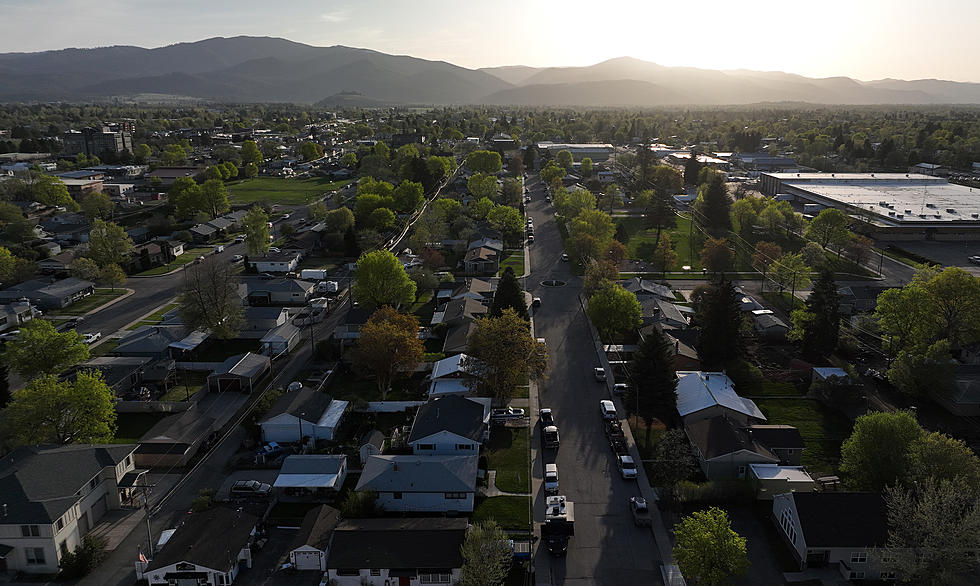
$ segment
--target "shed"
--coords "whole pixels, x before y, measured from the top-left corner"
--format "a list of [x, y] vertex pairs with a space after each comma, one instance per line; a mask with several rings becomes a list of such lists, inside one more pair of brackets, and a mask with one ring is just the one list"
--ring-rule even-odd
[[271, 370], [271, 361], [269, 357], [249, 352], [243, 355], [235, 356], [228, 359], [207, 378], [209, 391], [216, 392], [236, 391], [250, 393], [258, 381]]
[[361, 441], [361, 445], [359, 449], [359, 455], [362, 465], [368, 460], [369, 456], [378, 455], [382, 453], [385, 440], [385, 436], [380, 430], [374, 429], [365, 434]]
[[260, 339], [262, 354], [267, 356], [274, 357], [287, 353], [291, 350], [296, 347], [300, 340], [300, 329], [291, 323], [287, 322], [273, 329]]
[[289, 555], [290, 562], [297, 571], [313, 570], [322, 572], [326, 570], [326, 559], [333, 531], [339, 521], [340, 512], [336, 509], [327, 505], [322, 505], [308, 511], [292, 543]]

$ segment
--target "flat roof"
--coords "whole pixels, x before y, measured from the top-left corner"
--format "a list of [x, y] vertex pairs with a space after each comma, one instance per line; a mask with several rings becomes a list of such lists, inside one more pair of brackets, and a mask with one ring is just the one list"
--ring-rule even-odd
[[813, 482], [812, 477], [807, 473], [803, 467], [793, 466], [781, 466], [773, 464], [749, 464], [750, 468], [754, 476], [761, 480], [783, 480], [789, 482]]

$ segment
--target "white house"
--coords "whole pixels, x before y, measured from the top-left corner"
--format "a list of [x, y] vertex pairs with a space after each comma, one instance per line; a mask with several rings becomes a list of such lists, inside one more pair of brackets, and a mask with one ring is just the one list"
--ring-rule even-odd
[[301, 332], [299, 328], [291, 323], [284, 323], [265, 334], [260, 340], [262, 354], [275, 357], [287, 353], [297, 346], [301, 340]]
[[62, 556], [80, 545], [83, 537], [101, 520], [108, 510], [120, 508], [120, 504], [146, 483], [141, 479], [146, 470], [135, 470], [134, 458], [135, 444], [93, 445], [78, 444], [54, 447], [28, 446], [15, 449], [0, 460], [0, 569], [5, 571], [46, 574], [57, 574]]
[[679, 380], [676, 391], [678, 412], [686, 424], [691, 421], [708, 418], [718, 415], [724, 415], [744, 425], [766, 421], [765, 416], [752, 400], [743, 398], [736, 394], [731, 379], [725, 374], [721, 372], [691, 371], [678, 371], [676, 374]]
[[887, 523], [887, 508], [881, 495], [877, 493], [831, 492], [790, 492], [776, 495], [773, 499], [773, 521], [801, 568], [830, 566], [838, 569], [844, 579], [879, 579], [892, 577], [881, 572], [873, 562], [871, 554], [874, 548], [885, 546], [888, 538]]
[[244, 511], [218, 506], [205, 511], [184, 516], [181, 524], [160, 551], [148, 562], [136, 561], [137, 579], [146, 579], [150, 586], [166, 586], [190, 584], [197, 586], [225, 586], [233, 584], [243, 564], [250, 569], [252, 564], [251, 545], [256, 533], [255, 528], [261, 518]]
[[263, 441], [268, 442], [292, 443], [300, 441], [300, 431], [304, 437], [314, 442], [318, 440], [333, 441], [335, 433], [350, 405], [349, 401], [335, 400], [324, 393], [305, 387], [295, 390], [286, 392], [274, 403], [259, 423], [261, 429]]
[[302, 257], [300, 253], [281, 252], [279, 253], [271, 253], [259, 258], [249, 258], [248, 264], [260, 273], [283, 273], [295, 271]]
[[473, 378], [472, 370], [466, 362], [471, 359], [465, 354], [458, 354], [434, 362], [428, 394], [429, 398], [439, 398], [451, 395], [467, 396], [474, 394], [475, 390], [466, 383]]
[[405, 455], [371, 455], [364, 464], [362, 473], [355, 490], [372, 490], [378, 494], [377, 506], [387, 512], [443, 512], [452, 513], [473, 512], [478, 457], [475, 453], [468, 456], [435, 455], [431, 456]]
[[460, 550], [465, 538], [468, 522], [466, 518], [377, 518], [345, 520], [335, 528], [327, 560], [327, 579], [338, 586], [382, 586], [428, 584], [458, 584], [463, 563]]
[[800, 466], [782, 466], [774, 464], [749, 464], [749, 478], [755, 487], [757, 499], [765, 500], [772, 499], [774, 495], [791, 492], [808, 492], [816, 490], [818, 483]]
[[452, 455], [477, 454], [483, 442], [489, 439], [489, 414], [482, 403], [455, 395], [429, 401], [419, 408], [407, 443], [412, 446], [413, 453], [429, 455]]
[[282, 501], [327, 499], [335, 497], [343, 485], [347, 475], [346, 455], [306, 454], [286, 456], [274, 484]]
[[339, 519], [340, 512], [336, 509], [327, 505], [320, 505], [307, 513], [292, 543], [289, 555], [289, 561], [295, 569], [301, 571], [312, 570], [322, 572], [326, 571], [326, 562], [329, 549], [329, 543]]

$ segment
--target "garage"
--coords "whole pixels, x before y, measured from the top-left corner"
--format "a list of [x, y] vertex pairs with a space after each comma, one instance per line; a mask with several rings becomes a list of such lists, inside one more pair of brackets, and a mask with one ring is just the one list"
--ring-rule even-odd
[[251, 393], [259, 381], [271, 371], [271, 361], [269, 357], [249, 352], [243, 355], [235, 356], [228, 359], [208, 377], [208, 389], [213, 392], [236, 392]]
[[339, 511], [327, 505], [321, 505], [310, 510], [306, 515], [290, 548], [289, 559], [297, 570], [322, 572], [326, 571], [326, 552], [335, 527], [339, 520]]
[[322, 567], [323, 552], [316, 550], [307, 551], [301, 550], [297, 550], [292, 553], [294, 567], [298, 570], [312, 570], [321, 571], [325, 568]]

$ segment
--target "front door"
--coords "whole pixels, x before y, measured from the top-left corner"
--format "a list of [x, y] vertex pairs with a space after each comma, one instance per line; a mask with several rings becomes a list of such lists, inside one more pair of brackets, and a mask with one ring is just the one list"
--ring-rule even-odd
[[411, 578], [407, 576], [402, 576], [400, 577], [399, 578], [399, 586], [410, 586], [411, 582]]

